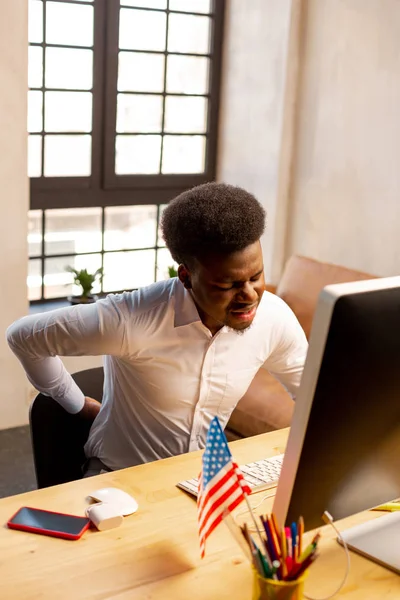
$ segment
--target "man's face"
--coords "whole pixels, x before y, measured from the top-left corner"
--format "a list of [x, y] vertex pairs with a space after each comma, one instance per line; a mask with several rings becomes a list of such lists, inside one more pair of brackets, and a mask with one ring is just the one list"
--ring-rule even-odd
[[181, 265], [178, 272], [180, 280], [190, 289], [203, 323], [213, 334], [225, 325], [240, 332], [250, 326], [254, 318], [264, 290], [263, 260], [260, 242], [258, 241], [240, 251], [227, 255], [210, 255], [206, 258], [196, 262], [195, 267], [191, 270]]

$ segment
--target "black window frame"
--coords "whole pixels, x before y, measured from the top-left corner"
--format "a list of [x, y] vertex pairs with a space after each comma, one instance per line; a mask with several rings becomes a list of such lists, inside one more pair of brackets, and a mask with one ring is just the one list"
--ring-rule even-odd
[[[222, 46], [225, 4], [225, 0], [213, 0], [210, 16], [212, 23], [210, 36], [211, 44], [210, 53], [209, 90], [208, 94], [209, 104], [205, 166], [205, 172], [198, 174], [115, 175], [114, 168], [115, 160], [116, 110], [117, 88], [116, 84], [118, 51], [118, 23], [120, 4], [119, 0], [95, 0], [86, 4], [94, 7], [93, 76], [93, 115], [91, 175], [87, 177], [35, 177], [30, 179], [30, 210], [44, 209], [98, 207], [149, 204], [166, 204], [169, 200], [190, 187], [215, 179], [216, 167], [219, 106], [221, 78]], [[204, 16], [204, 14], [137, 7], [144, 10], [179, 13], [184, 15], [197, 14]], [[32, 44], [43, 48], [43, 73], [45, 68], [45, 42]], [[46, 2], [43, 2], [43, 27], [46, 19]], [[56, 0], [72, 4], [75, 0]], [[35, 88], [45, 92], [43, 79], [42, 88]], [[42, 142], [42, 170], [44, 146]], [[75, 2], [81, 6], [85, 2]], [[65, 47], [53, 43], [52, 46]]]

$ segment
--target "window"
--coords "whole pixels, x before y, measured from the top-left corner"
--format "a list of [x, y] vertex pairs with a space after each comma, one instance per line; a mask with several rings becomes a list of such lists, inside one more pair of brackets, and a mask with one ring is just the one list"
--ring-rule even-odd
[[184, 189], [214, 179], [224, 0], [52, 0], [29, 0], [28, 168], [31, 181], [31, 206], [28, 237], [29, 253], [28, 295], [31, 301], [63, 297], [73, 292], [71, 275], [64, 270], [67, 265], [95, 270], [101, 265], [104, 269], [104, 279], [97, 292], [109, 292], [135, 288], [165, 277], [172, 260], [159, 235], [159, 219], [164, 205]]

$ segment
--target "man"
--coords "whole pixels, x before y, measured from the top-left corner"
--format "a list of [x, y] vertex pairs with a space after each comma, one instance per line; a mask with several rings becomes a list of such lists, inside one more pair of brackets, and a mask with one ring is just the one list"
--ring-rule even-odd
[[[131, 292], [109, 296], [91, 305], [81, 305], [23, 318], [11, 326], [7, 333], [10, 346], [21, 362], [29, 379], [38, 390], [52, 397], [77, 418], [95, 418], [85, 450], [87, 456], [86, 475], [93, 475], [105, 470], [114, 470], [202, 448], [210, 421], [216, 414], [224, 427], [232, 411], [249, 386], [260, 367], [267, 369], [281, 381], [293, 396], [298, 388], [307, 350], [304, 332], [290, 309], [282, 300], [264, 291], [263, 261], [260, 240], [265, 227], [265, 213], [258, 201], [243, 189], [224, 184], [208, 183], [184, 192], [170, 203], [163, 213], [161, 226], [166, 244], [179, 267], [177, 277]], [[105, 384], [102, 404], [84, 395], [66, 371], [59, 356], [104, 355]]]

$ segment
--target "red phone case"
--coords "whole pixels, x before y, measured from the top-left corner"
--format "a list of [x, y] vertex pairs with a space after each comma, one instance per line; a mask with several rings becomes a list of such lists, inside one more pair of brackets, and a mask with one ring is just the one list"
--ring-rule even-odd
[[[74, 515], [30, 507], [20, 507], [7, 523], [7, 526], [11, 529], [19, 530], [39, 534], [70, 540], [78, 540], [90, 526], [90, 519], [76, 515]], [[47, 513], [84, 519], [87, 521], [82, 528], [77, 534], [73, 534], [66, 532], [40, 528], [22, 524], [23, 523], [13, 523], [12, 521], [23, 508], [26, 508], [34, 511], [38, 511], [43, 513]]]

